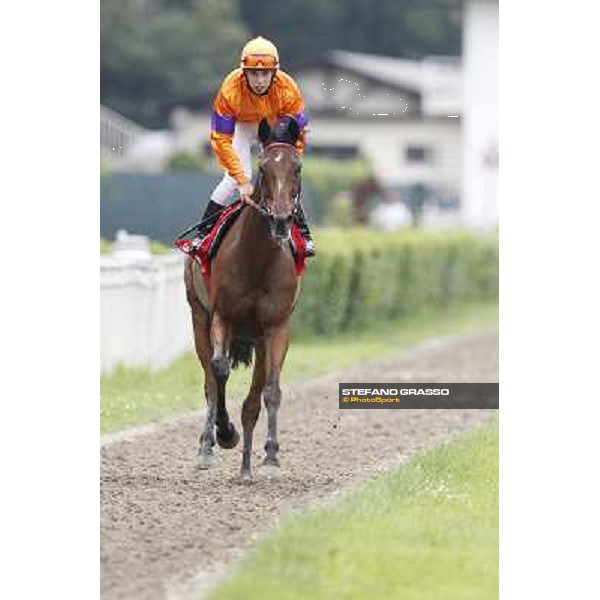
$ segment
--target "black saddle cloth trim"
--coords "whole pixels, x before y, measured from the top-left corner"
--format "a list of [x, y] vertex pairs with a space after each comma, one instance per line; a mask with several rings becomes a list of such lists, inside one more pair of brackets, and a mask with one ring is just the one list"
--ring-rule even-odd
[[244, 204], [240, 204], [237, 208], [230, 213], [227, 218], [222, 221], [214, 235], [208, 252], [208, 257], [212, 260], [216, 254], [219, 247], [224, 237], [241, 213], [246, 207]]

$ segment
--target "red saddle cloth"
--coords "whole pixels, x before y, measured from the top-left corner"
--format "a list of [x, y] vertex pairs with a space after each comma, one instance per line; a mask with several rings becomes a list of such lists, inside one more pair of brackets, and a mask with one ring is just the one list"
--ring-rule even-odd
[[[209, 234], [205, 237], [197, 251], [193, 251], [191, 240], [183, 239], [177, 240], [173, 243], [179, 250], [193, 258], [199, 265], [207, 284], [210, 282], [211, 270], [211, 263], [225, 235], [242, 211], [249, 208], [239, 200], [223, 210]], [[305, 252], [306, 242], [300, 231], [298, 225], [294, 222], [291, 229], [290, 247], [294, 258], [297, 276], [302, 276], [306, 267]]]

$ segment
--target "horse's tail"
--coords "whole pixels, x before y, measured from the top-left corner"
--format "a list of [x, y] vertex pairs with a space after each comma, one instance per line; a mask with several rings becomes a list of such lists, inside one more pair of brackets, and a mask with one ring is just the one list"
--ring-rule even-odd
[[243, 363], [246, 366], [250, 366], [253, 358], [254, 340], [250, 337], [238, 331], [235, 330], [233, 340], [230, 346], [228, 355], [231, 362], [231, 368], [235, 369], [238, 365]]

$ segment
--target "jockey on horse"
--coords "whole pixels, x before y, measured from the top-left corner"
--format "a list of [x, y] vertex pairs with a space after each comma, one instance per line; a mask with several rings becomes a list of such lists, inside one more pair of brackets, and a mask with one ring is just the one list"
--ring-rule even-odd
[[[213, 192], [198, 229], [198, 237], [193, 240], [192, 247], [195, 251], [210, 231], [227, 202], [237, 189], [243, 202], [250, 202], [253, 193], [250, 146], [257, 137], [259, 122], [264, 118], [271, 122], [284, 115], [295, 117], [300, 129], [300, 136], [296, 144], [299, 155], [303, 153], [305, 142], [305, 128], [307, 121], [303, 99], [295, 82], [291, 76], [279, 69], [278, 51], [270, 41], [259, 36], [246, 44], [242, 51], [240, 68], [234, 70], [224, 79], [213, 106], [211, 125], [211, 144], [220, 166], [227, 172]], [[305, 256], [315, 256], [315, 249], [302, 207], [299, 205], [294, 217], [306, 241]]]

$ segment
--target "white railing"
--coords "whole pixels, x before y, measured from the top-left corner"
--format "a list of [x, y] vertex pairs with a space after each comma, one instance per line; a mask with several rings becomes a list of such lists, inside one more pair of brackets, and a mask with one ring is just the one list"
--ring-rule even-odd
[[124, 156], [133, 143], [143, 134], [149, 131], [134, 122], [124, 117], [115, 111], [105, 106], [100, 105], [100, 136], [101, 154], [102, 156], [111, 158]]
[[174, 253], [167, 255], [151, 255], [141, 247], [133, 245], [127, 249], [119, 249], [110, 256], [102, 256], [100, 264], [101, 312], [101, 356], [100, 367], [103, 374], [109, 373], [119, 364], [129, 367], [156, 369], [166, 366], [173, 360], [185, 352], [193, 349], [193, 337], [190, 312], [186, 300], [183, 279], [183, 256]]

